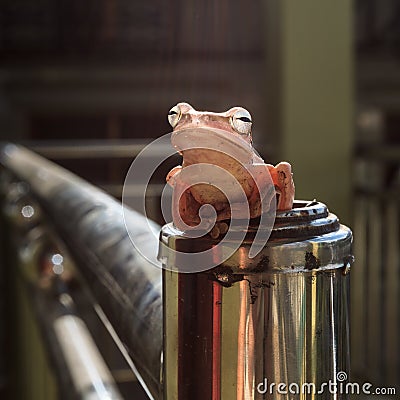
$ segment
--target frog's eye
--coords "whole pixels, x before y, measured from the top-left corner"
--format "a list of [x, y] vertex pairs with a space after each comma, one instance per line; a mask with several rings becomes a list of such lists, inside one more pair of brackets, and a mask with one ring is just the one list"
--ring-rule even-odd
[[233, 115], [232, 116], [230, 120], [232, 126], [234, 130], [243, 135], [249, 135], [251, 132], [252, 121], [250, 113], [246, 110], [244, 109], [240, 109]]
[[176, 126], [180, 119], [182, 114], [180, 107], [177, 105], [170, 109], [170, 110], [168, 113], [168, 121], [172, 128], [173, 128]]

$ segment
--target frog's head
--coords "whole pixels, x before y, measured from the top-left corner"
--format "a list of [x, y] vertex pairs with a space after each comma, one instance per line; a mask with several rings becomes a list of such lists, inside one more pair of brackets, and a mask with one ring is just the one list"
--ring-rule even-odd
[[199, 134], [209, 135], [203, 139], [210, 140], [216, 137], [227, 137], [236, 141], [231, 135], [240, 141], [239, 143], [243, 141], [250, 145], [252, 141], [251, 129], [252, 121], [250, 113], [245, 109], [241, 107], [234, 107], [223, 113], [219, 113], [204, 111], [197, 111], [189, 103], [181, 102], [171, 108], [168, 114], [168, 120], [173, 129], [173, 134], [180, 132], [196, 132]]

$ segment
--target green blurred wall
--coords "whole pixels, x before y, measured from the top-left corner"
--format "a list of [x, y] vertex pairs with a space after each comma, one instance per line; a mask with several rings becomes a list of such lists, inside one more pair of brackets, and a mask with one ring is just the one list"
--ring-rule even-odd
[[351, 220], [350, 198], [351, 182], [351, 166], [350, 161], [353, 137], [353, 117], [354, 113], [353, 96], [353, 2], [349, 0], [326, 1], [320, 0], [266, 0], [267, 26], [268, 93], [271, 110], [269, 114], [270, 124], [280, 139], [280, 158], [292, 163], [298, 199], [316, 199], [326, 203], [333, 212], [337, 213], [343, 222], [349, 224]]
[[14, 335], [13, 352], [15, 357], [13, 361], [14, 367], [12, 371], [12, 384], [10, 390], [11, 399], [20, 400], [57, 400], [58, 396], [57, 391], [56, 381], [50, 366], [49, 362], [32, 306], [30, 297], [23, 280], [19, 275], [18, 271], [14, 271], [13, 284], [14, 290], [12, 291], [14, 298], [13, 304], [15, 305], [14, 322]]

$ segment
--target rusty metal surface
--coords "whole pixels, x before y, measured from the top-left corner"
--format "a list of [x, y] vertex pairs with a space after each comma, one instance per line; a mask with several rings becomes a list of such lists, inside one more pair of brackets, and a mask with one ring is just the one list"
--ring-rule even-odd
[[[347, 227], [340, 225], [337, 216], [329, 212], [324, 204], [317, 202], [308, 204], [307, 202], [295, 201], [292, 211], [278, 213], [275, 222], [268, 244], [263, 250], [253, 258], [247, 257], [257, 227], [256, 220], [248, 229], [248, 233], [240, 248], [240, 252], [236, 251], [232, 256], [223, 262], [223, 267], [229, 268], [235, 273], [273, 271], [302, 272], [319, 266], [323, 269], [326, 265], [336, 265], [340, 267], [344, 266], [351, 251], [352, 233]], [[171, 224], [167, 224], [161, 230], [159, 255], [169, 266], [177, 265], [176, 259], [181, 253], [193, 253], [210, 249], [218, 243], [218, 239], [213, 239], [209, 237], [190, 240]], [[179, 252], [170, 251], [171, 247]], [[246, 263], [241, 260], [245, 255]], [[209, 257], [216, 257], [211, 253]]]

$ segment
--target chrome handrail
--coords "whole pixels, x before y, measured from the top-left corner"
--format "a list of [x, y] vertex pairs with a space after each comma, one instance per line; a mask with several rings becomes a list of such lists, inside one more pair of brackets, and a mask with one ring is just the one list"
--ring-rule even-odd
[[[29, 141], [23, 144], [45, 158], [52, 159], [62, 160], [67, 159], [109, 159], [134, 158], [151, 141], [140, 139], [111, 139], [109, 140], [79, 140], [69, 141], [65, 140], [49, 141]], [[157, 151], [157, 146], [153, 145], [152, 149]], [[164, 153], [160, 147], [160, 152]]]
[[[149, 247], [158, 248], [158, 238], [148, 235], [142, 228], [147, 219], [133, 210], [122, 212], [121, 204], [102, 191], [71, 173], [21, 146], [7, 144], [0, 147], [0, 164], [7, 175], [24, 183], [29, 189], [29, 194], [38, 205], [47, 222], [60, 237], [65, 244], [80, 274], [89, 285], [91, 294], [100, 307], [98, 311], [105, 321], [112, 323], [110, 329], [121, 343], [120, 348], [123, 352], [126, 346], [127, 355], [133, 360], [132, 367], [137, 369], [138, 376], [152, 398], [157, 399], [160, 391], [160, 378], [162, 351], [162, 318], [161, 271], [145, 259], [135, 248], [130, 241], [125, 224], [129, 227], [130, 233], [138, 234]], [[154, 224], [154, 230], [158, 231], [159, 227]]]

